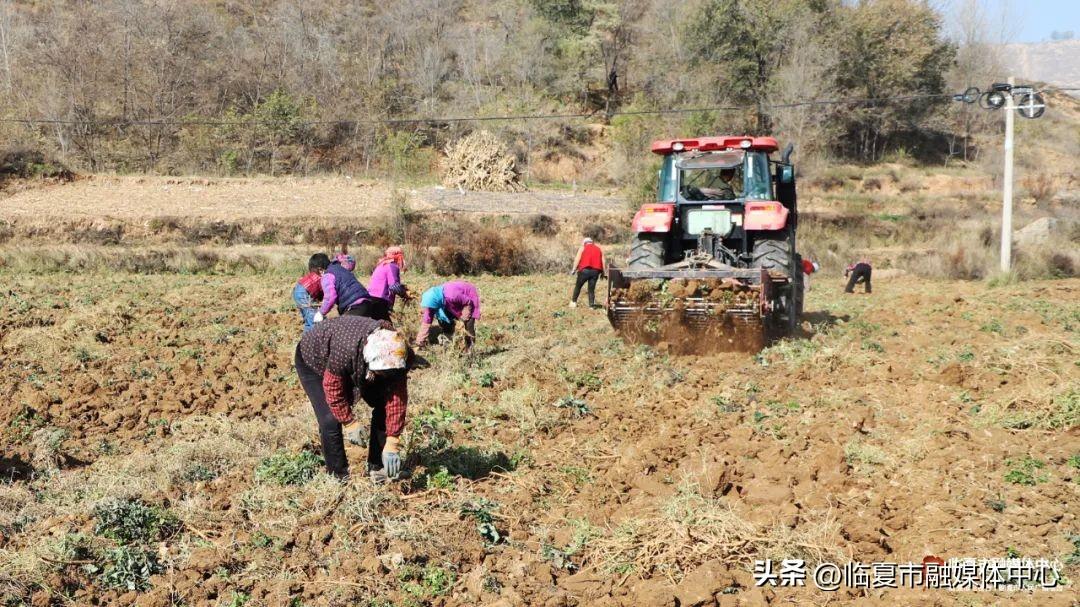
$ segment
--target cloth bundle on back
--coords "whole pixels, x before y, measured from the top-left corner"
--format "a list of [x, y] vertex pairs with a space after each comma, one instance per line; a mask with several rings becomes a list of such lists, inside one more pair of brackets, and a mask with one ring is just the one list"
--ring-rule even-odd
[[310, 258], [308, 264], [308, 273], [299, 278], [293, 290], [293, 298], [303, 321], [303, 330], [307, 331], [312, 328], [319, 305], [323, 298], [323, 293], [321, 283], [322, 277], [331, 262], [326, 254], [317, 253]]

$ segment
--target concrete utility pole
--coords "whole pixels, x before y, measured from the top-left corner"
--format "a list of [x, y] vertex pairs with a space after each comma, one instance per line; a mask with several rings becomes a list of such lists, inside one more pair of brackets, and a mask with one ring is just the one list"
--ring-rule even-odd
[[[1009, 272], [1011, 268], [1012, 224], [1013, 174], [1014, 124], [1014, 112], [1016, 108], [1013, 102], [1013, 96], [1010, 94], [1005, 96], [1005, 116], [1006, 126], [1004, 150], [1003, 199], [1001, 244], [1001, 256], [1000, 265], [1002, 272]], [[1011, 76], [1008, 80], [1009, 85], [1015, 85], [1015, 78]]]

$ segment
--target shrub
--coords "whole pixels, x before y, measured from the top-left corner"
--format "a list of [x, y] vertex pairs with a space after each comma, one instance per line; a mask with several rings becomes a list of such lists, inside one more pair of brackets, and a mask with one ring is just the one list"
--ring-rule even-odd
[[115, 540], [122, 544], [128, 544], [155, 541], [171, 535], [179, 528], [180, 522], [174, 515], [161, 507], [149, 505], [137, 499], [112, 499], [99, 504], [94, 511], [94, 515], [97, 520], [94, 529], [95, 534]]
[[421, 242], [426, 238], [427, 232], [424, 215], [411, 207], [406, 193], [396, 189], [392, 195], [390, 210], [364, 235], [368, 243], [381, 247]]
[[559, 226], [555, 219], [548, 215], [542, 214], [533, 216], [529, 221], [528, 226], [532, 234], [539, 236], [544, 236], [548, 237], [555, 236], [559, 231]]
[[584, 226], [582, 233], [583, 236], [591, 238], [597, 243], [601, 244], [622, 243], [626, 241], [630, 238], [631, 233], [629, 229], [631, 223], [628, 221], [623, 224], [616, 225], [609, 221], [592, 221]]
[[291, 453], [284, 451], [280, 451], [261, 461], [255, 471], [255, 477], [257, 481], [275, 483], [282, 486], [291, 485], [303, 485], [313, 479], [320, 467], [324, 465], [323, 458], [309, 451], [302, 451], [298, 453]]
[[1036, 202], [1046, 202], [1051, 200], [1058, 190], [1057, 185], [1057, 180], [1053, 174], [1046, 172], [1040, 172], [1025, 178], [1023, 182], [1024, 189], [1028, 195], [1035, 199]]
[[859, 169], [853, 167], [835, 166], [824, 170], [818, 175], [809, 181], [811, 185], [823, 190], [828, 191], [840, 189], [844, 188], [849, 180], [855, 180], [859, 179], [861, 174]]
[[922, 185], [921, 181], [916, 177], [913, 176], [902, 179], [898, 185], [898, 189], [903, 193], [908, 193], [917, 191], [921, 189]]
[[40, 151], [18, 148], [9, 148], [0, 151], [0, 186], [7, 178], [52, 178], [69, 181], [74, 179], [74, 174], [60, 163], [48, 158]]
[[523, 241], [523, 235], [520, 229], [499, 229], [495, 227], [482, 225], [470, 221], [460, 223], [458, 233], [445, 235], [439, 242], [439, 247], [432, 255], [433, 270], [437, 273], [447, 275], [463, 275], [488, 273], [501, 276], [518, 275], [528, 273], [531, 269], [531, 256]]
[[385, 167], [397, 173], [402, 173], [408, 175], [415, 175], [430, 168], [431, 156], [422, 152], [421, 148], [424, 142], [424, 137], [420, 133], [401, 130], [387, 132], [381, 140], [380, 152]]

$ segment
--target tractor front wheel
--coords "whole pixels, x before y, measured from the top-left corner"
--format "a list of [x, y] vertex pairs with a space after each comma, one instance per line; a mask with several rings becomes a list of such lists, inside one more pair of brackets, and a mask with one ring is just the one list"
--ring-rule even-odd
[[664, 265], [664, 257], [666, 234], [660, 233], [639, 233], [634, 236], [628, 261], [628, 267], [632, 270], [642, 270], [657, 269]]

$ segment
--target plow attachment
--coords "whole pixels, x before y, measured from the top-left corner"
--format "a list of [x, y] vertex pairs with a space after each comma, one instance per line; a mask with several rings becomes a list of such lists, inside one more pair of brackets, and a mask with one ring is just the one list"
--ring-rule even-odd
[[773, 275], [763, 269], [744, 269], [719, 267], [685, 268], [674, 265], [650, 270], [611, 270], [607, 305], [608, 319], [621, 337], [631, 342], [662, 346], [679, 353], [695, 353], [725, 351], [757, 351], [764, 347], [773, 334], [778, 316], [775, 304], [777, 293], [787, 285], [788, 277]]

